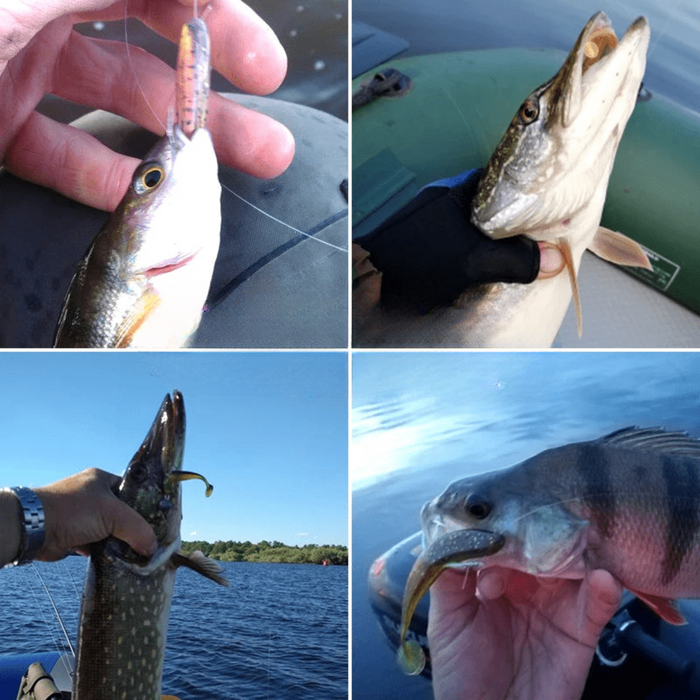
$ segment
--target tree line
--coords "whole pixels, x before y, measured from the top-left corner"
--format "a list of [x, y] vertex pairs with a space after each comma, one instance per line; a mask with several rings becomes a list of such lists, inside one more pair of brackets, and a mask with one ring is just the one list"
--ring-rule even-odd
[[301, 546], [290, 546], [278, 541], [269, 542], [264, 540], [256, 544], [249, 541], [241, 542], [230, 541], [217, 541], [212, 544], [205, 541], [182, 542], [182, 551], [186, 554], [199, 550], [209, 557], [223, 561], [238, 561], [280, 563], [298, 563], [323, 564], [324, 560], [329, 564], [348, 566], [348, 547], [339, 545], [325, 545], [308, 544]]

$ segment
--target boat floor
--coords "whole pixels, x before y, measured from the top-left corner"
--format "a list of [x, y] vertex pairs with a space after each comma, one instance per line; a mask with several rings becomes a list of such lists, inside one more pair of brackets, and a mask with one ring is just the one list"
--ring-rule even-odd
[[578, 338], [575, 312], [572, 304], [569, 308], [561, 328], [553, 344], [553, 348], [700, 348], [700, 316], [615, 266], [600, 259], [586, 251], [582, 261], [579, 277], [583, 322], [583, 338]]

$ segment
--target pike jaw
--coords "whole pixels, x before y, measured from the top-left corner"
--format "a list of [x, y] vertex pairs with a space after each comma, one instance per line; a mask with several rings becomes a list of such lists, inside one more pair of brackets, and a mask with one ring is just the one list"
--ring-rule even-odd
[[641, 17], [634, 21], [618, 44], [606, 14], [599, 12], [586, 25], [563, 66], [554, 78], [533, 92], [523, 103], [489, 162], [473, 204], [472, 222], [490, 237], [497, 239], [525, 233], [536, 240], [552, 240], [568, 237], [572, 248], [583, 250], [591, 241], [598, 227], [616, 151], [626, 124], [633, 110], [645, 67], [650, 31], [646, 18]]

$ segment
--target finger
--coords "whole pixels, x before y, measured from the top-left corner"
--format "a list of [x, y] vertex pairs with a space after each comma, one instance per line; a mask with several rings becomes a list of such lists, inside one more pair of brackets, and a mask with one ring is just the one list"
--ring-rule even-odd
[[97, 11], [109, 5], [112, 0], [47, 0], [43, 2], [29, 3], [25, 2], [5, 3], [0, 12], [0, 67], [19, 53], [40, 30], [52, 21], [59, 17], [73, 12], [86, 11]]
[[[132, 49], [129, 57], [122, 43], [86, 38], [73, 31], [58, 67], [55, 94], [70, 100], [119, 114], [156, 133], [163, 133], [167, 113], [174, 103], [175, 85], [175, 71], [158, 59], [139, 49]], [[208, 127], [211, 132], [218, 158], [224, 163], [256, 177], [269, 178], [278, 176], [289, 166], [294, 154], [294, 140], [287, 128], [269, 117], [247, 109], [216, 94], [210, 94]]]
[[9, 171], [22, 178], [57, 191], [70, 198], [99, 209], [111, 211], [115, 208], [127, 189], [138, 160], [116, 154], [89, 134], [68, 125], [59, 124], [40, 114], [33, 112], [10, 145], [6, 153], [5, 164]]
[[295, 141], [290, 131], [280, 123], [265, 115], [248, 109], [216, 94], [211, 94], [208, 127], [211, 133], [218, 159], [225, 164], [259, 178], [269, 179], [278, 176], [288, 168], [292, 161], [295, 151]]
[[[278, 88], [284, 78], [287, 68], [286, 53], [273, 31], [252, 9], [239, 0], [218, 0], [210, 5], [211, 9], [206, 17], [211, 43], [211, 56], [212, 66], [227, 79], [243, 90], [256, 94], [267, 94]], [[179, 42], [182, 26], [191, 20], [193, 15], [192, 3], [163, 0], [130, 0], [127, 7], [129, 16], [138, 18], [148, 26], [175, 43]], [[125, 18], [124, 3], [116, 3], [103, 12], [81, 13], [75, 20], [88, 21], [99, 19], [119, 20]]]
[[112, 501], [105, 504], [103, 516], [111, 535], [125, 542], [137, 552], [146, 556], [150, 556], [156, 551], [158, 544], [156, 536], [153, 529], [143, 517], [127, 505], [115, 497]]
[[597, 635], [599, 634], [618, 609], [622, 599], [623, 587], [610, 573], [604, 570], [594, 570], [588, 578], [588, 598], [586, 608], [586, 614], [590, 624], [594, 626]]
[[560, 249], [555, 245], [541, 241], [538, 242], [540, 253], [540, 267], [538, 279], [547, 279], [556, 276], [561, 273], [565, 266], [565, 262], [564, 257]]
[[431, 601], [431, 614], [450, 615], [474, 599], [476, 588], [476, 575], [473, 569], [458, 570], [454, 569], [446, 569], [433, 584], [430, 589]]
[[497, 567], [490, 568], [480, 571], [477, 581], [477, 591], [480, 598], [484, 600], [493, 600], [499, 598], [505, 593], [510, 576], [508, 570]]

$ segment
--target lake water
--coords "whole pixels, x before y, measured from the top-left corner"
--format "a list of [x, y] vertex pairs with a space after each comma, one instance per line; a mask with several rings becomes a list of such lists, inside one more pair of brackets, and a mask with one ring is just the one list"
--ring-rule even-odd
[[367, 575], [373, 559], [420, 528], [419, 513], [421, 506], [440, 492], [451, 481], [465, 475], [509, 466], [548, 448], [576, 441], [593, 439], [628, 425], [655, 426], [687, 431], [700, 438], [700, 353], [502, 353], [418, 353], [355, 353], [353, 357], [353, 441], [351, 471], [353, 483], [353, 583], [353, 697], [357, 700], [378, 700], [400, 697], [404, 700], [429, 700], [432, 696], [430, 684], [422, 678], [408, 678], [401, 673], [378, 628], [367, 598]]
[[[415, 0], [353, 0], [353, 18], [404, 38], [410, 45], [407, 55], [508, 47], [557, 48], [568, 52], [588, 19], [600, 9], [608, 15], [618, 36], [622, 35], [631, 22], [640, 15], [645, 15], [650, 23], [652, 32], [645, 81], [646, 88], [671, 98], [690, 109], [700, 112], [700, 7], [696, 0], [606, 0], [578, 0], [574, 2], [543, 0], [524, 2], [513, 0], [491, 0], [487, 2], [468, 2], [464, 0], [438, 0], [428, 3]], [[524, 86], [524, 94], [536, 86]]]
[[[162, 692], [176, 695], [181, 700], [340, 700], [348, 697], [348, 635], [348, 568], [287, 564], [223, 563], [231, 587], [227, 590], [189, 571], [178, 572], [170, 621]], [[49, 602], [33, 567], [0, 570], [0, 653], [22, 653], [66, 648]], [[55, 564], [36, 564], [52, 593], [73, 643], [76, 637], [80, 596], [85, 568], [85, 559], [74, 557]]]

